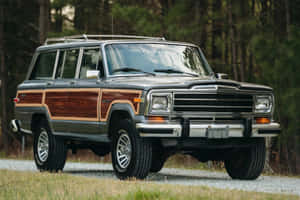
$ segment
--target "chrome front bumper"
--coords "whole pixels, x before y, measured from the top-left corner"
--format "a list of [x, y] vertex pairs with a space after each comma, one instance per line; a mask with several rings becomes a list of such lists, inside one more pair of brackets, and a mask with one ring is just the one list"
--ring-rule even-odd
[[[240, 138], [245, 137], [245, 126], [242, 124], [200, 124], [190, 123], [188, 128], [189, 132], [188, 137], [193, 138], [199, 137], [202, 138], [215, 138], [213, 139], [222, 138]], [[181, 137], [184, 127], [180, 124], [158, 124], [136, 123], [136, 127], [139, 132], [141, 137]], [[250, 137], [272, 137], [277, 136], [280, 132], [280, 124], [273, 122], [268, 124], [253, 124], [251, 133]], [[208, 129], [215, 129], [213, 130], [224, 129], [228, 130], [226, 135], [208, 135]]]

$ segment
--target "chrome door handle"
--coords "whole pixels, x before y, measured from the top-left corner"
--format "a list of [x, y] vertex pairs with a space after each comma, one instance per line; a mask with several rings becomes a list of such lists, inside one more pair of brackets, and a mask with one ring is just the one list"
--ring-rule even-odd
[[47, 81], [49, 82], [46, 82], [47, 87], [48, 86], [53, 85], [53, 82], [51, 81]]
[[75, 81], [70, 81], [70, 84], [73, 85], [77, 82]]

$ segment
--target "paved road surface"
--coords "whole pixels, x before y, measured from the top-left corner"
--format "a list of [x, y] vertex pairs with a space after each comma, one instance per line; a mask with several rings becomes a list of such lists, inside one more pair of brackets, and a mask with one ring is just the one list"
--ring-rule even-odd
[[[225, 189], [235, 189], [247, 191], [252, 191], [274, 193], [281, 193], [292, 194], [300, 196], [300, 178], [293, 178], [274, 176], [262, 176], [254, 181], [248, 181], [232, 180], [226, 173], [218, 172], [211, 172], [200, 170], [193, 170], [175, 169], [165, 168], [159, 173], [148, 175], [147, 181], [163, 184], [171, 184], [208, 186]], [[109, 178], [116, 179], [116, 178], [113, 172], [111, 164], [101, 164], [79, 163], [67, 162], [67, 163], [63, 171], [68, 174], [83, 176], [100, 178]], [[0, 160], [0, 169], [7, 169], [23, 171], [37, 171], [34, 161], [6, 160]]]

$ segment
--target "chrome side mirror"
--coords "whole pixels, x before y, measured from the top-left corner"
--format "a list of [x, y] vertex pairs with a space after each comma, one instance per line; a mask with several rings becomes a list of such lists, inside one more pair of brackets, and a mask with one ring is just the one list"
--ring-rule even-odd
[[228, 74], [222, 73], [217, 73], [216, 76], [217, 79], [228, 79]]
[[86, 78], [89, 79], [99, 79], [100, 71], [98, 70], [87, 70], [86, 73]]

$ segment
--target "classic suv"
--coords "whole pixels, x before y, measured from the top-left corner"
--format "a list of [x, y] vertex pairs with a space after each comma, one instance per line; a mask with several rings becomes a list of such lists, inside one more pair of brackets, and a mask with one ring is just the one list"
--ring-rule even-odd
[[263, 171], [265, 160], [265, 138], [278, 135], [281, 127], [273, 121], [274, 97], [270, 87], [222, 79], [223, 74], [214, 74], [199, 47], [193, 44], [167, 41], [163, 38], [117, 35], [85, 35], [48, 39], [45, 44], [37, 49], [32, 61], [26, 80], [18, 86], [17, 96], [14, 100], [16, 120], [12, 121], [13, 131], [30, 134], [34, 137], [33, 151], [37, 169], [51, 171], [63, 170], [68, 148], [75, 152], [80, 148], [89, 148], [99, 156], [103, 156], [111, 152], [112, 162], [115, 173], [121, 179], [133, 177], [141, 179], [146, 177], [148, 173], [160, 171], [168, 157], [179, 152], [193, 156], [203, 163], [210, 160], [224, 161], [227, 172], [233, 179], [256, 179]]

